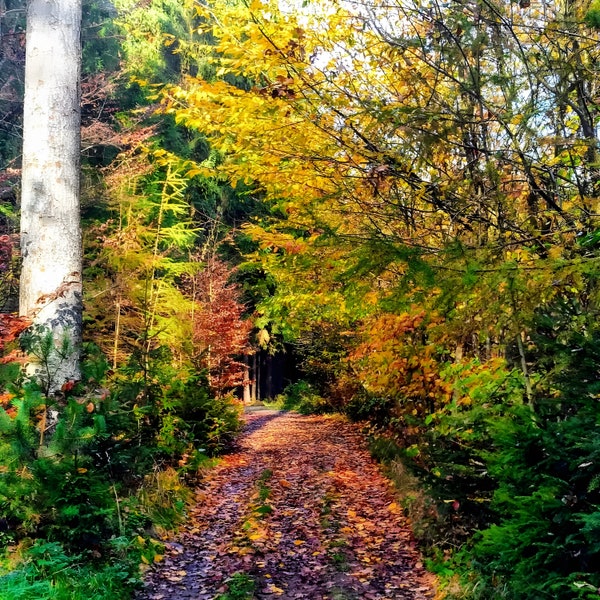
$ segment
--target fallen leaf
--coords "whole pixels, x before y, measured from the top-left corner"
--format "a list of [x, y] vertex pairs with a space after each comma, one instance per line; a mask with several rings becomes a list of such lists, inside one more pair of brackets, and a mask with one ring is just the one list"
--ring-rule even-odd
[[269, 587], [269, 591], [276, 594], [280, 595], [286, 592], [285, 591], [285, 590], [274, 585], [275, 584], [270, 584]]
[[401, 512], [401, 509], [397, 502], [393, 502], [389, 504], [388, 503], [387, 510], [393, 514], [397, 514]]

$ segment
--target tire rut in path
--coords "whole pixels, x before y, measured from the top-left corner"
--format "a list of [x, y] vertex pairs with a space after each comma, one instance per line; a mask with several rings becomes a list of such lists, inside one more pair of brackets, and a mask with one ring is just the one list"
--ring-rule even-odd
[[197, 502], [177, 539], [167, 544], [165, 558], [148, 573], [144, 587], [136, 596], [136, 600], [211, 600], [227, 590], [227, 579], [235, 573], [243, 573], [256, 582], [255, 599], [366, 600], [427, 600], [434, 597], [432, 579], [423, 569], [401, 510], [394, 501], [390, 482], [382, 476], [356, 427], [339, 417], [308, 416], [264, 410], [245, 414], [247, 425], [236, 452], [227, 455], [196, 491]]

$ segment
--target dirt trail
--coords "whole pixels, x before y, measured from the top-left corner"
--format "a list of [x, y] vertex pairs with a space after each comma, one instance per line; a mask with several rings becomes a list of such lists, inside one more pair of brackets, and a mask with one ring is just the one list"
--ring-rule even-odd
[[338, 417], [308, 416], [263, 410], [246, 413], [247, 426], [236, 452], [225, 457], [197, 491], [197, 504], [177, 540], [168, 544], [165, 559], [149, 572], [144, 589], [136, 596], [137, 600], [212, 600], [228, 590], [228, 579], [237, 572], [237, 583], [255, 581], [255, 599], [366, 600], [426, 600], [434, 597], [430, 578], [423, 570], [401, 511], [393, 499], [389, 482], [382, 476], [355, 427]]

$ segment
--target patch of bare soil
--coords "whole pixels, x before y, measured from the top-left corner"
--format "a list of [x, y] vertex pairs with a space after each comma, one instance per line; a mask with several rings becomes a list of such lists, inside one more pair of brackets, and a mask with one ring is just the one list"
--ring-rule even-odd
[[368, 600], [426, 600], [434, 597], [432, 579], [423, 569], [401, 510], [393, 498], [391, 485], [370, 457], [363, 438], [354, 426], [340, 417], [309, 416], [273, 411], [255, 411], [246, 414], [247, 425], [236, 452], [225, 457], [218, 467], [208, 475], [196, 493], [197, 503], [177, 540], [168, 543], [165, 558], [149, 572], [144, 588], [137, 596], [137, 600], [212, 600], [229, 591], [232, 575], [239, 573], [233, 581], [255, 581], [255, 599]]

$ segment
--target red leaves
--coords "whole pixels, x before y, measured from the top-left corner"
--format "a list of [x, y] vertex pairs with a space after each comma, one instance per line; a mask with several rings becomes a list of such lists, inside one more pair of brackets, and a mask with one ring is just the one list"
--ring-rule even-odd
[[[0, 313], [0, 354], [4, 351], [11, 342], [15, 341], [24, 330], [31, 325], [31, 321], [25, 317], [21, 317], [10, 314]], [[4, 364], [10, 362], [19, 362], [22, 358], [21, 353], [16, 349], [5, 356], [0, 358], [0, 364]]]
[[62, 385], [61, 390], [63, 393], [67, 393], [73, 390], [74, 387], [76, 382], [73, 380], [69, 380]]
[[239, 300], [239, 289], [233, 284], [229, 283], [232, 273], [231, 267], [213, 257], [204, 269], [193, 278], [192, 286], [194, 297], [200, 304], [200, 311], [195, 315], [194, 326], [194, 343], [196, 347], [196, 355], [201, 367], [206, 368], [209, 374], [209, 382], [212, 389], [221, 394], [244, 383], [245, 372], [243, 363], [235, 359], [249, 351], [249, 335], [252, 323], [243, 319], [244, 307]]

